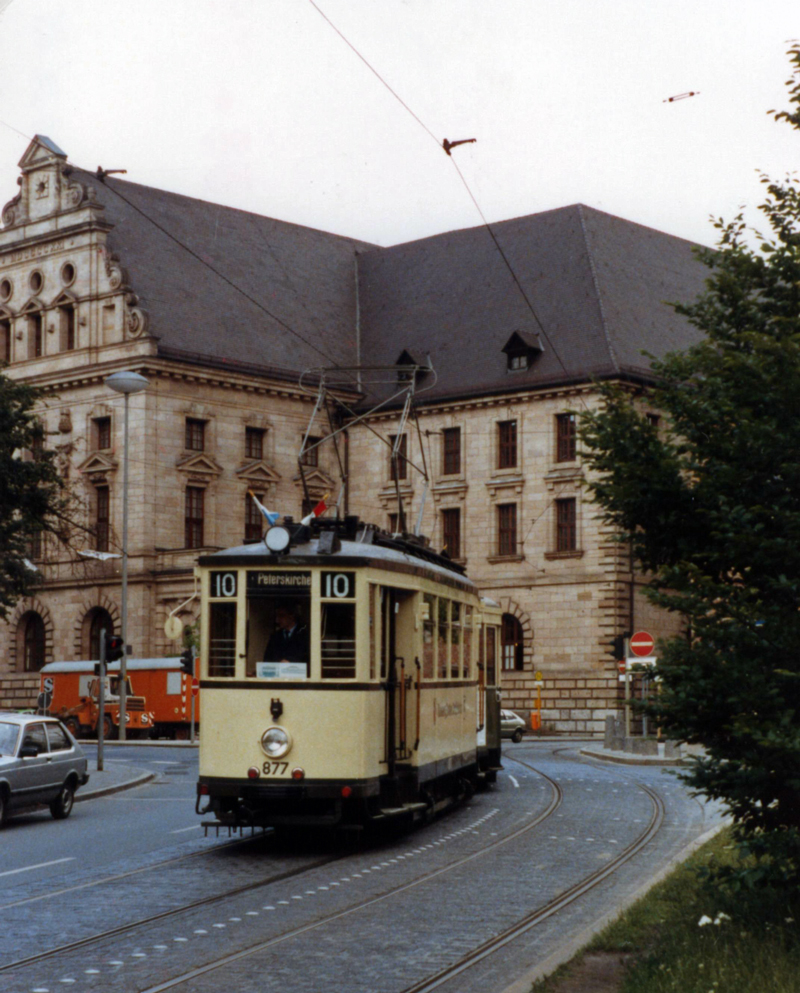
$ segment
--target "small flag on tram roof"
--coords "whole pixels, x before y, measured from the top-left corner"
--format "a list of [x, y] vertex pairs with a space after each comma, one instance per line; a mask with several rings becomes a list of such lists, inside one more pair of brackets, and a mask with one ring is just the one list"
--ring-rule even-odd
[[258, 509], [270, 525], [274, 525], [279, 518], [280, 514], [268, 510], [259, 500], [253, 492], [249, 490], [249, 494], [253, 499]]
[[310, 514], [301, 519], [301, 523], [303, 526], [307, 526], [317, 517], [324, 513], [327, 509], [326, 501], [329, 495], [327, 492], [324, 497], [320, 501], [312, 510]]

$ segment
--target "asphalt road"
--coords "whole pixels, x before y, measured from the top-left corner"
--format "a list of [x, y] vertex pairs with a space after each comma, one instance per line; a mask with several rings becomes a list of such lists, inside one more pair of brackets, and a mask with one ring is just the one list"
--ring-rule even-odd
[[404, 837], [345, 851], [325, 843], [284, 845], [268, 834], [251, 840], [203, 839], [194, 814], [195, 752], [134, 747], [119, 758], [159, 772], [154, 784], [78, 805], [68, 822], [53, 822], [46, 812], [12, 820], [2, 835], [2, 872], [50, 861], [52, 865], [0, 877], [0, 989], [44, 993], [67, 988], [138, 993], [175, 989], [190, 993], [278, 990], [282, 993], [394, 993], [435, 988], [455, 993], [501, 993], [628, 897], [716, 820], [716, 814], [690, 797], [674, 776], [662, 769], [610, 765], [581, 757], [574, 743], [526, 743], [508, 746], [498, 784], [444, 817]]

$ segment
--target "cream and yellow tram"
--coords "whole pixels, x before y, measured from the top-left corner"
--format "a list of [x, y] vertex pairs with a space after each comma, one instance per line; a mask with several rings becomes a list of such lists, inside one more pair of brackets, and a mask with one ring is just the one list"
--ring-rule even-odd
[[213, 814], [220, 825], [359, 825], [392, 817], [416, 820], [471, 792], [482, 779], [494, 780], [500, 759], [498, 665], [499, 608], [479, 598], [474, 585], [454, 563], [409, 540], [388, 536], [348, 518], [341, 522], [316, 522], [313, 528], [290, 524], [267, 531], [267, 544], [249, 544], [200, 558], [202, 607], [200, 679], [204, 709], [198, 790], [198, 813]]

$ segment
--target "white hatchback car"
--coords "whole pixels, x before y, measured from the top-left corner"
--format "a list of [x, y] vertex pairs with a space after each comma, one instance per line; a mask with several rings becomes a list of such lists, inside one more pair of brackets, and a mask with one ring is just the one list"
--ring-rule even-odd
[[36, 715], [0, 712], [0, 827], [11, 810], [47, 803], [54, 819], [64, 819], [71, 813], [76, 789], [88, 782], [87, 759], [80, 746], [61, 722], [55, 719]]

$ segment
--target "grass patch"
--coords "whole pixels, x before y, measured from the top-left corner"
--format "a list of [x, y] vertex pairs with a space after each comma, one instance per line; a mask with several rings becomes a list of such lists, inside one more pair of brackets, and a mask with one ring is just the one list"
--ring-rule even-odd
[[[733, 894], [714, 889], [699, 876], [697, 870], [704, 866], [741, 864], [728, 831], [721, 832], [598, 935], [581, 954], [604, 953], [628, 958], [617, 993], [800, 993], [800, 895], [794, 890], [780, 894], [749, 891]], [[533, 986], [535, 993], [558, 993], [567, 988], [569, 969]], [[704, 917], [711, 922], [699, 924]]]

